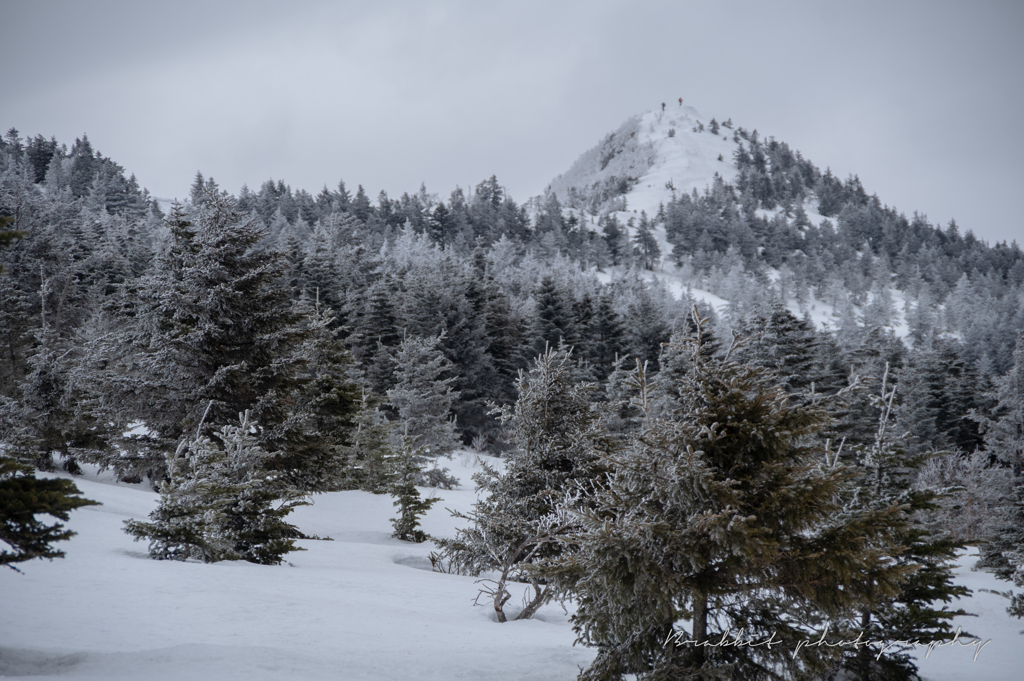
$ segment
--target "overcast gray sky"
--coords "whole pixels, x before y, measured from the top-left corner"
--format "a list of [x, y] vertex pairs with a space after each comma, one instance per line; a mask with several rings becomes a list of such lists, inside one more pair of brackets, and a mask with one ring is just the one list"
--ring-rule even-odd
[[362, 183], [372, 197], [426, 188], [445, 197], [457, 185], [472, 186], [493, 174], [522, 203], [628, 117], [680, 97], [707, 117], [715, 116], [775, 137], [842, 177], [855, 173], [882, 202], [944, 224], [951, 218], [986, 240], [1024, 240], [1019, 197], [1024, 183], [1024, 133], [1020, 124], [1024, 90], [1024, 2], [864, 1], [853, 2], [733, 0], [538, 2], [191, 2], [0, 0], [4, 27], [0, 52], [0, 126], [69, 143], [86, 132], [95, 148], [121, 164], [157, 197], [184, 196], [197, 169], [231, 191], [272, 178], [314, 192], [343, 178], [351, 189]]

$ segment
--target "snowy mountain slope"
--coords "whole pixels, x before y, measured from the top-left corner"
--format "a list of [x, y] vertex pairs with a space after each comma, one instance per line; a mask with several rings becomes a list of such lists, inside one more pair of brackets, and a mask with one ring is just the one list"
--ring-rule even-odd
[[[629, 223], [643, 211], [653, 219], [661, 207], [682, 193], [702, 193], [714, 185], [716, 177], [735, 185], [739, 175], [734, 158], [739, 142], [730, 120], [727, 127], [716, 121], [718, 132], [713, 132], [712, 122], [690, 106], [669, 105], [663, 110], [652, 110], [631, 118], [582, 155], [566, 172], [553, 180], [546, 189], [577, 215], [590, 230], [598, 231], [598, 214], [612, 214], [631, 235], [636, 233]], [[688, 290], [696, 301], [702, 301], [722, 313], [731, 302], [724, 291], [708, 290], [708, 282], [672, 262], [672, 245], [668, 241], [663, 224], [657, 223], [652, 231], [663, 256], [653, 272], [644, 273], [648, 278], [661, 280], [678, 299]], [[835, 330], [840, 325], [834, 306], [810, 293], [804, 302], [783, 294], [785, 306], [798, 317], [807, 317], [821, 330]], [[896, 306], [892, 328], [899, 337], [906, 339], [909, 334], [902, 291], [889, 290]], [[802, 207], [810, 225], [819, 226], [826, 218], [818, 213], [817, 201], [809, 198]], [[757, 209], [758, 216], [771, 220], [782, 208], [773, 210]], [[606, 282], [622, 274], [621, 268], [616, 267], [600, 277]], [[771, 279], [777, 283], [781, 274], [772, 268], [766, 268]], [[535, 208], [543, 204], [543, 197], [536, 197], [531, 203]]]
[[[728, 182], [734, 182], [737, 174], [733, 159], [737, 143], [732, 140], [732, 130], [723, 127], [716, 136], [708, 128], [709, 121], [690, 106], [669, 105], [664, 111], [650, 111], [630, 119], [594, 147], [583, 154], [566, 172], [553, 180], [546, 190], [555, 194], [563, 204], [573, 208], [586, 208], [578, 197], [592, 200], [599, 189], [629, 189], [624, 194], [626, 212], [645, 211], [652, 217], [660, 205], [669, 201], [675, 192], [701, 192], [712, 184], [716, 173]], [[610, 197], [593, 207], [603, 210], [613, 205], [614, 197]], [[699, 125], [704, 127], [703, 132], [696, 131]]]
[[[305, 551], [288, 554], [285, 566], [264, 566], [235, 561], [212, 564], [149, 560], [144, 547], [122, 532], [124, 519], [146, 517], [158, 496], [141, 485], [113, 484], [108, 474], [89, 473], [75, 480], [85, 496], [104, 505], [75, 510], [68, 525], [80, 534], [62, 545], [68, 557], [52, 562], [37, 561], [21, 564], [25, 574], [0, 571], [0, 677], [43, 679], [193, 679], [235, 681], [269, 679], [396, 680], [419, 679], [570, 680], [593, 659], [594, 651], [573, 644], [574, 636], [567, 615], [556, 605], [544, 606], [535, 620], [497, 624], [489, 607], [474, 607], [475, 578], [429, 571], [430, 544], [410, 544], [391, 539], [392, 498], [357, 491], [319, 495], [290, 517], [305, 533], [331, 537], [333, 541], [302, 541]], [[1007, 585], [982, 572], [970, 571], [975, 556], [964, 556], [956, 578], [976, 591], [959, 605], [980, 616], [956, 622], [988, 643], [973, 660], [977, 645], [938, 647], [921, 666], [925, 681], [950, 681], [972, 678], [1001, 681], [1016, 679], [1024, 657], [1017, 632], [1022, 623], [1005, 615], [1005, 599], [981, 589], [1004, 590]], [[467, 486], [445, 493], [424, 520], [427, 532], [450, 537], [456, 525], [444, 507], [469, 510], [476, 496]], [[464, 454], [450, 466], [465, 484], [477, 466], [474, 455]]]

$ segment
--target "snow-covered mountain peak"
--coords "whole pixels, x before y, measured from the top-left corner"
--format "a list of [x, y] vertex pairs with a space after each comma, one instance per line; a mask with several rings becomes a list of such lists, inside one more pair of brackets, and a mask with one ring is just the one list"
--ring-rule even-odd
[[651, 216], [676, 193], [703, 189], [711, 185], [717, 172], [727, 181], [734, 181], [737, 172], [732, 157], [736, 146], [731, 129], [703, 117], [691, 106], [669, 104], [631, 118], [580, 157], [567, 172], [554, 179], [546, 190], [555, 194], [564, 206], [593, 213], [608, 210], [647, 211]]

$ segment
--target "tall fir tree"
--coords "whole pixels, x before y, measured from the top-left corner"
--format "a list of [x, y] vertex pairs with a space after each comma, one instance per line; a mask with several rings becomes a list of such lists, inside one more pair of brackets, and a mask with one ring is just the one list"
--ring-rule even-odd
[[576, 330], [572, 319], [570, 302], [551, 276], [544, 276], [541, 281], [536, 296], [537, 313], [534, 345], [537, 352], [542, 353], [546, 347], [556, 347], [560, 344], [572, 345], [576, 340]]
[[172, 211], [168, 224], [170, 240], [149, 274], [134, 283], [121, 300], [115, 315], [124, 329], [99, 343], [96, 381], [106, 387], [101, 396], [107, 419], [117, 425], [119, 453], [95, 457], [97, 463], [115, 468], [121, 477], [161, 479], [166, 473], [166, 453], [172, 452], [185, 433], [194, 432], [207, 410], [205, 423], [226, 423], [247, 410], [260, 425], [262, 442], [275, 450], [279, 444], [287, 456], [296, 454], [295, 444], [272, 440], [299, 409], [304, 386], [324, 369], [310, 366], [325, 357], [311, 359], [299, 351], [317, 325], [307, 325], [282, 284], [284, 266], [279, 253], [259, 247], [264, 233], [255, 216], [239, 214], [235, 201], [223, 193], [208, 192], [207, 200], [187, 214], [181, 206]]
[[398, 452], [395, 458], [396, 467], [395, 478], [390, 490], [395, 499], [394, 504], [399, 510], [399, 517], [391, 519], [394, 529], [393, 536], [403, 541], [418, 543], [425, 541], [430, 537], [421, 529], [419, 519], [439, 500], [435, 498], [423, 499], [416, 487], [424, 471], [419, 463], [424, 457], [422, 450], [414, 447], [414, 439], [406, 435], [398, 447]]
[[388, 403], [397, 411], [399, 426], [395, 429], [404, 437], [411, 437], [428, 458], [448, 457], [460, 445], [452, 417], [452, 406], [458, 395], [451, 386], [455, 379], [451, 374], [452, 366], [439, 347], [444, 335], [425, 338], [410, 336], [401, 342], [395, 355], [397, 381], [395, 387], [387, 391]]
[[[612, 460], [612, 472], [581, 505], [570, 503], [565, 511], [577, 518], [576, 530], [564, 540], [566, 548], [541, 568], [554, 589], [573, 596], [579, 606], [572, 618], [579, 641], [598, 648], [597, 658], [580, 679], [619, 679], [630, 673], [641, 679], [693, 678], [776, 679], [825, 672], [833, 661], [834, 651], [817, 649], [793, 655], [791, 645], [817, 635], [826, 620], [872, 600], [878, 593], [895, 594], [903, 569], [892, 566], [883, 540], [890, 532], [891, 513], [885, 512], [844, 522], [837, 521], [838, 496], [850, 474], [835, 461], [827, 461], [824, 443], [814, 438], [827, 418], [818, 408], [791, 404], [787, 393], [762, 369], [738, 364], [727, 357], [702, 357], [699, 336], [691, 342], [692, 364], [679, 385], [680, 407], [669, 419], [646, 414], [643, 427]], [[693, 646], [729, 637], [739, 631], [744, 640], [784, 642], [781, 646]], [[867, 569], [877, 578], [870, 585], [859, 577]], [[676, 627], [684, 620], [691, 622], [689, 632]]]
[[[36, 477], [31, 467], [7, 455], [7, 446], [0, 443], [0, 540], [7, 546], [0, 550], [0, 564], [17, 570], [14, 564], [37, 558], [53, 559], [65, 556], [64, 552], [51, 545], [56, 542], [69, 540], [75, 533], [66, 529], [59, 523], [48, 523], [35, 516], [45, 515], [67, 522], [71, 510], [98, 503], [79, 496], [81, 493], [72, 481], [65, 479], [41, 479]], [[20, 235], [3, 229], [11, 220], [5, 220], [6, 216], [0, 216], [0, 251]], [[8, 434], [0, 422], [0, 437], [7, 441]], [[6, 406], [4, 396], [0, 392], [0, 411]], [[6, 277], [0, 268], [0, 286]]]

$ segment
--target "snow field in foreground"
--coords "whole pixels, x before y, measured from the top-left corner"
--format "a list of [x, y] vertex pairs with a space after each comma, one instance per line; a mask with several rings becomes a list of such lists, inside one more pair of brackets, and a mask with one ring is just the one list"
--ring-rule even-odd
[[[334, 541], [301, 541], [306, 551], [289, 554], [282, 566], [263, 566], [240, 562], [207, 564], [149, 560], [144, 546], [122, 532], [123, 520], [146, 517], [156, 504], [157, 495], [143, 485], [123, 485], [92, 471], [75, 479], [84, 496], [104, 504], [73, 511], [69, 526], [80, 534], [61, 546], [68, 554], [64, 560], [22, 563], [23, 576], [6, 569], [0, 576], [0, 677], [98, 679], [205, 679], [229, 681], [255, 679], [508, 679], [569, 681], [593, 659], [594, 651], [576, 645], [568, 617], [557, 604], [543, 607], [535, 620], [497, 624], [490, 607], [474, 607], [475, 578], [430, 572], [431, 544], [409, 544], [391, 538], [392, 498], [355, 491], [320, 495], [288, 517], [306, 534], [331, 537]], [[976, 558], [966, 555], [960, 562], [957, 579], [975, 592], [960, 605], [979, 616], [957, 620], [968, 631], [990, 641], [973, 661], [975, 647], [938, 647], [927, 660], [919, 648], [919, 664], [925, 681], [981, 680], [1006, 681], [1018, 679], [1024, 658], [1023, 622], [1007, 617], [1005, 599], [981, 589], [1006, 590], [1009, 585], [970, 568]], [[463, 453], [447, 464], [464, 484], [458, 491], [420, 490], [442, 498], [423, 520], [424, 530], [436, 536], [452, 536], [457, 523], [444, 508], [469, 510], [476, 497], [469, 476], [478, 468], [473, 454]]]
[[[594, 653], [572, 644], [574, 637], [566, 615], [557, 604], [544, 607], [536, 620], [499, 624], [491, 619], [491, 608], [474, 606], [475, 578], [431, 572], [428, 556], [433, 544], [409, 544], [391, 538], [392, 498], [355, 491], [314, 496], [314, 505], [297, 509], [288, 519], [309, 535], [330, 536], [334, 541], [301, 541], [306, 551], [288, 554], [282, 566], [261, 566], [238, 561], [212, 564], [150, 560], [143, 545], [122, 532], [123, 520], [148, 516], [159, 496], [140, 486], [114, 485], [105, 473], [75, 479], [84, 496], [104, 504], [73, 511], [68, 526], [80, 534], [61, 546], [68, 553], [64, 560], [22, 563], [25, 574], [0, 572], [3, 608], [0, 614], [0, 677], [103, 679], [514, 679], [571, 679]], [[448, 466], [464, 481], [462, 490], [435, 492], [441, 499], [423, 521], [427, 533], [450, 536], [456, 524], [444, 507], [468, 509], [476, 498], [469, 477], [474, 470], [472, 455], [457, 456]]]

